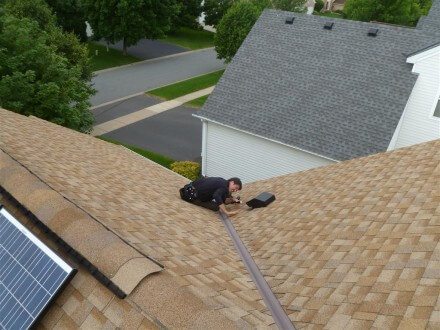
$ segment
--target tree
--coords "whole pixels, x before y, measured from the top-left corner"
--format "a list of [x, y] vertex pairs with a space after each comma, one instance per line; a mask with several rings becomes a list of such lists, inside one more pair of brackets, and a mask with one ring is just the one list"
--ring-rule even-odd
[[414, 26], [423, 12], [420, 8], [419, 1], [415, 0], [347, 0], [344, 8], [344, 12], [347, 18], [354, 20], [367, 21], [378, 21], [395, 24]]
[[307, 0], [272, 0], [272, 8], [282, 10], [296, 12], [303, 12], [305, 9], [304, 5], [306, 1]]
[[[51, 23], [50, 15], [39, 15], [35, 13], [46, 13], [47, 5], [43, 1], [29, 0], [9, 0], [3, 8], [3, 12], [0, 18], [0, 105], [5, 108], [26, 115], [33, 115], [58, 124], [84, 132], [90, 131], [93, 124], [93, 117], [89, 109], [89, 98], [94, 92], [90, 85], [90, 72], [84, 66], [87, 62], [87, 51], [72, 34], [65, 35], [60, 29]], [[34, 10], [28, 12], [24, 9], [33, 7], [26, 5], [26, 1], [33, 4]], [[39, 21], [24, 16], [28, 15], [32, 17], [34, 13]], [[17, 4], [18, 8], [14, 8], [13, 4]], [[20, 17], [14, 17], [13, 13]]]
[[222, 18], [235, 1], [233, 0], [204, 0], [203, 11], [205, 14], [205, 24], [214, 26], [216, 27], [219, 23]]
[[166, 32], [170, 30], [171, 24], [175, 17], [178, 13], [179, 7], [175, 0], [82, 0], [88, 22], [90, 23], [96, 38], [103, 38], [112, 44], [123, 39], [123, 52], [125, 55], [128, 47], [135, 44], [142, 38], [155, 39], [163, 37]]
[[44, 0], [36, 0], [32, 1], [28, 0], [5, 0], [2, 4], [3, 14], [10, 15], [19, 18], [28, 18], [33, 20], [37, 22], [40, 28], [45, 29], [52, 28], [55, 24], [56, 18], [47, 4]]
[[176, 30], [181, 27], [184, 26], [192, 28], [201, 28], [197, 20], [200, 15], [201, 15], [202, 11], [202, 4], [200, 0], [177, 0], [179, 7], [179, 13], [173, 23], [172, 30]]
[[3, 8], [4, 14], [20, 18], [28, 18], [38, 23], [39, 27], [47, 32], [51, 44], [56, 47], [57, 51], [61, 56], [66, 57], [71, 65], [78, 65], [81, 69], [83, 80], [90, 80], [92, 75], [88, 58], [88, 51], [86, 47], [79, 42], [77, 38], [73, 34], [65, 33], [56, 26], [56, 16], [52, 13], [51, 9], [44, 0], [5, 0]]
[[214, 38], [215, 48], [218, 58], [225, 59], [226, 62], [230, 62], [258, 18], [261, 12], [261, 10], [254, 4], [250, 2], [237, 2], [231, 7], [223, 17], [217, 27], [217, 31]]
[[55, 14], [57, 23], [65, 32], [69, 32], [73, 33], [83, 42], [87, 40], [86, 27], [86, 20], [84, 11], [81, 5], [79, 0], [46, 0], [47, 3], [52, 9]]

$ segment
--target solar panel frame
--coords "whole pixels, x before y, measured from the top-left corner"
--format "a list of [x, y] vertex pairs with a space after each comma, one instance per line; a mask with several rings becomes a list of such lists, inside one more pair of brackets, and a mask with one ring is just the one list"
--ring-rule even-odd
[[62, 290], [78, 271], [63, 260], [10, 214], [4, 207], [0, 204], [0, 265], [0, 321], [0, 329], [17, 328], [30, 328], [38, 322]]

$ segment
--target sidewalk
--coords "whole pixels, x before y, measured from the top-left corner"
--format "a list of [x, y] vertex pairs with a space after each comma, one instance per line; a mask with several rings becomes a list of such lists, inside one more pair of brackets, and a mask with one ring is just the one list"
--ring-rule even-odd
[[94, 136], [102, 135], [121, 128], [134, 123], [155, 115], [168, 110], [173, 109], [186, 103], [190, 101], [206, 95], [209, 95], [213, 90], [215, 86], [213, 86], [208, 88], [191, 93], [174, 99], [150, 106], [140, 110], [117, 118], [100, 124], [95, 126], [91, 134]]

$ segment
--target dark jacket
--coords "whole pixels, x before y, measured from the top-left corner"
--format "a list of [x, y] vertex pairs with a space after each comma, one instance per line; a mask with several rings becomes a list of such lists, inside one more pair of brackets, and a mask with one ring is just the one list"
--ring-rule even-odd
[[218, 177], [209, 177], [207, 178], [202, 178], [192, 182], [192, 185], [195, 189], [199, 200], [204, 202], [213, 201], [218, 205], [224, 204], [226, 198], [229, 196], [228, 181], [222, 178]]

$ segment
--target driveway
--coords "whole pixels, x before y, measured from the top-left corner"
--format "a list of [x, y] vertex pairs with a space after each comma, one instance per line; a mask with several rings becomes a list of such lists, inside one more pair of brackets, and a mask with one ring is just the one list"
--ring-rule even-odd
[[93, 85], [97, 92], [91, 99], [92, 106], [95, 106], [135, 94], [196, 76], [223, 69], [225, 65], [222, 61], [217, 59], [215, 50], [212, 48], [177, 54], [136, 63], [131, 65], [113, 69], [105, 70], [98, 72], [92, 80]]
[[[180, 53], [189, 51], [189, 49], [179, 46], [162, 42], [157, 40], [142, 39], [135, 45], [131, 46], [126, 49], [128, 54], [144, 60], [149, 59]], [[123, 42], [121, 41], [114, 44], [109, 44], [109, 47], [115, 49], [122, 51], [123, 47]], [[108, 44], [104, 41], [99, 41], [98, 43], [105, 46]]]
[[[104, 137], [111, 138], [124, 143], [140, 147], [140, 148], [158, 153], [176, 160], [200, 160], [201, 150], [202, 128], [202, 123], [198, 118], [194, 118], [192, 114], [198, 111], [197, 109], [181, 106], [176, 108], [169, 110], [105, 134]], [[105, 117], [109, 118], [113, 118], [116, 113], [120, 113], [116, 107], [105, 112]], [[103, 119], [104, 112], [97, 116], [99, 121]], [[142, 103], [142, 100], [138, 99], [132, 102]], [[148, 96], [144, 102], [149, 102]], [[128, 109], [125, 111], [133, 111]]]

